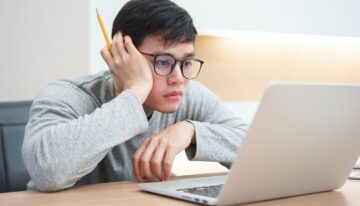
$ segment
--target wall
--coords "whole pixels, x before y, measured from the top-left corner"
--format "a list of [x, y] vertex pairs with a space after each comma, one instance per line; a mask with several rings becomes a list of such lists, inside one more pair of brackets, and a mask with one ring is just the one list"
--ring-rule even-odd
[[13, 101], [18, 100], [33, 99], [37, 92], [48, 82], [55, 79], [86, 74], [88, 73], [89, 63], [88, 53], [89, 49], [88, 12], [88, 6], [85, 1], [55, 0], [50, 1], [44, 0], [0, 0], [0, 101]]
[[[105, 22], [108, 32], [111, 32], [112, 22], [117, 12], [126, 1], [122, 0], [92, 0], [86, 1], [54, 0], [50, 1], [42, 0], [27, 1], [23, 0], [0, 0], [0, 101], [5, 101], [25, 99], [32, 99], [41, 87], [51, 80], [69, 76], [76, 76], [90, 73], [94, 73], [107, 68], [98, 52], [105, 44], [96, 17], [95, 8], [99, 9]], [[285, 32], [360, 37], [360, 15], [357, 11], [360, 6], [360, 2], [356, 0], [319, 0], [315, 1], [307, 0], [275, 0], [271, 1], [259, 0], [246, 1], [232, 0], [217, 1], [199, 0], [176, 0], [175, 2], [187, 9], [194, 19], [195, 24], [201, 33], [205, 31], [224, 30]]]
[[[98, 52], [105, 44], [95, 14], [95, 8], [99, 9], [105, 22], [108, 32], [111, 32], [112, 22], [117, 12], [126, 1], [122, 0], [92, 0], [86, 1], [54, 0], [50, 1], [42, 0], [27, 1], [23, 0], [0, 0], [0, 101], [5, 101], [25, 99], [32, 99], [41, 87], [51, 80], [69, 76], [75, 76], [97, 72], [107, 68]], [[259, 0], [246, 1], [232, 0], [217, 1], [199, 0], [176, 0], [175, 2], [187, 9], [194, 19], [195, 24], [201, 33], [205, 31], [226, 30], [286, 32], [360, 37], [360, 15], [357, 11], [360, 6], [360, 2], [355, 0], [319, 0], [315, 1], [307, 0], [275, 0], [271, 1]]]
[[272, 81], [284, 81], [338, 83], [360, 83], [360, 38], [329, 36], [307, 35], [255, 32], [237, 32], [225, 36], [217, 35], [202, 35], [197, 38], [196, 46], [197, 56], [205, 62], [198, 79], [214, 92], [224, 101], [259, 101], [265, 88]]
[[[347, 36], [360, 37], [360, 14], [357, 9], [360, 8], [360, 1], [354, 0], [319, 0], [315, 1], [311, 0], [274, 0], [270, 1], [262, 0], [253, 0], [249, 1], [239, 0], [226, 0], [220, 1], [198, 0], [175, 0], [175, 2], [186, 9], [192, 15], [195, 25], [201, 33], [207, 33], [210, 31], [222, 30], [251, 31], [287, 33], [296, 33], [326, 35], [339, 36]], [[126, 0], [90, 0], [90, 43], [90, 72], [94, 73], [107, 68], [99, 53], [100, 49], [105, 45], [95, 14], [95, 8], [99, 8], [109, 34], [112, 28], [112, 22], [121, 6], [125, 4]]]
[[194, 19], [197, 26], [202, 30], [207, 30], [222, 29], [229, 30], [278, 32], [293, 33], [318, 34], [323, 35], [350, 36], [360, 36], [360, 23], [358, 20], [360, 15], [358, 11], [360, 4], [358, 0], [287, 0], [252, 0], [248, 1], [242, 0], [228, 0], [218, 1], [198, 0], [194, 1], [190, 0], [178, 0], [177, 3], [187, 9]]
[[96, 13], [96, 9], [98, 9], [110, 38], [112, 27], [112, 23], [116, 16], [119, 10], [127, 1], [123, 0], [109, 0], [105, 1], [101, 0], [90, 0], [89, 13], [89, 30], [90, 28], [89, 43], [90, 47], [89, 54], [89, 73], [95, 73], [107, 69], [106, 65], [100, 54], [101, 48], [105, 47], [106, 43], [100, 28], [97, 18]]

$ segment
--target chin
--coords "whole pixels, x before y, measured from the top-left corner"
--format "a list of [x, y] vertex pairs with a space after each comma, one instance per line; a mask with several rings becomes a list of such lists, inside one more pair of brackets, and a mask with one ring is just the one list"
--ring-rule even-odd
[[175, 104], [177, 105], [166, 105], [159, 108], [156, 110], [162, 113], [173, 113], [177, 111], [179, 106], [179, 104]]

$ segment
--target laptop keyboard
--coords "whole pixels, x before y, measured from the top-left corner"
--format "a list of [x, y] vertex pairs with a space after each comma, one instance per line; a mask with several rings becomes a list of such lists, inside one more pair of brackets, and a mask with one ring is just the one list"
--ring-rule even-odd
[[177, 189], [177, 191], [180, 191], [188, 193], [200, 195], [204, 196], [211, 197], [215, 198], [218, 197], [218, 196], [223, 185], [224, 184], [218, 184], [220, 185], [215, 185], [205, 186], [189, 188]]

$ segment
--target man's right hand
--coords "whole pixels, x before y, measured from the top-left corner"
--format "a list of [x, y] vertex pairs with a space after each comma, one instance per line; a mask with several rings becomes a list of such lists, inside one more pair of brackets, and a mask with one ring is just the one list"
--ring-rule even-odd
[[128, 89], [135, 93], [141, 102], [142, 103], [145, 101], [153, 86], [153, 81], [151, 69], [149, 64], [143, 56], [137, 49], [134, 45], [131, 38], [128, 36], [123, 37], [122, 32], [115, 34], [111, 47], [111, 53], [107, 46], [101, 50], [101, 54], [103, 58], [107, 64], [112, 74], [114, 83], [115, 95], [117, 96], [122, 90]]

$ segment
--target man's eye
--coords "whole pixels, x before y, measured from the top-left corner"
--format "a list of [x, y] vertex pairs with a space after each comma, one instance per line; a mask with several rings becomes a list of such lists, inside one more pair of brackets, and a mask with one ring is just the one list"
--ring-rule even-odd
[[155, 63], [156, 66], [163, 67], [167, 67], [171, 65], [170, 62], [171, 61], [165, 60], [157, 60]]
[[192, 67], [192, 61], [190, 60], [184, 62], [184, 67], [188, 68]]

